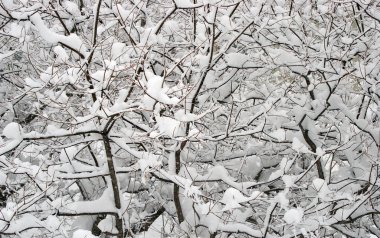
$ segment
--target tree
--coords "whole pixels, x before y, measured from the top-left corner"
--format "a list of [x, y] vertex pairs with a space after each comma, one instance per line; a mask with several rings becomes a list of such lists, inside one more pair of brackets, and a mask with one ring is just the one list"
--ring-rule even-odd
[[379, 105], [380, 101], [379, 66], [380, 32], [379, 1], [349, 0], [345, 1], [305, 0], [207, 0], [113, 1], [109, 0], [19, 1], [2, 0], [0, 6], [0, 58], [1, 92], [0, 125], [3, 137], [0, 142], [0, 234], [33, 237], [171, 237], [361, 237], [380, 236], [380, 216], [378, 169], [380, 146]]

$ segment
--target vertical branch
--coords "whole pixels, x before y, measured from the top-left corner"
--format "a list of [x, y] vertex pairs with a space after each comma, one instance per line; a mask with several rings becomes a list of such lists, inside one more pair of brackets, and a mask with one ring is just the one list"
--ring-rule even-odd
[[294, 0], [291, 0], [289, 12], [289, 15], [290, 17], [293, 9], [293, 4]]
[[[309, 130], [303, 128], [302, 124], [305, 118], [306, 118], [306, 114], [305, 114], [299, 124], [298, 124], [301, 130], [303, 136], [305, 140], [311, 149], [312, 152], [315, 153], [317, 148], [317, 147], [308, 134]], [[318, 176], [320, 179], [324, 179], [325, 176], [324, 175], [323, 168], [321, 160], [317, 160], [318, 159], [316, 155], [315, 158], [317, 161], [316, 164], [317, 166]]]
[[[69, 35], [70, 33], [70, 32], [67, 27], [65, 23], [63, 21], [57, 10], [55, 9], [52, 2], [50, 2], [51, 8], [52, 6], [53, 11], [56, 15], [59, 20], [59, 21], [63, 27], [65, 31], [65, 35]], [[57, 4], [59, 7], [59, 2]]]
[[[106, 155], [109, 172], [113, 191], [115, 206], [118, 209], [122, 208], [121, 207], [121, 203], [119, 190], [116, 172], [113, 161], [112, 156], [111, 147], [109, 139], [107, 135], [103, 134], [103, 138]], [[118, 215], [116, 217], [116, 227], [118, 230], [118, 238], [123, 238], [124, 236], [124, 231], [122, 218]]]
[[264, 222], [264, 233], [263, 237], [266, 237], [268, 232], [269, 226], [272, 219], [273, 213], [274, 212], [276, 208], [278, 203], [276, 202], [274, 203], [273, 203], [268, 207], [266, 216]]
[[100, 8], [101, 4], [101, 0], [98, 0], [96, 8], [96, 13], [94, 21], [94, 25], [92, 39], [92, 46], [94, 47], [96, 45], [97, 31], [98, 24], [99, 20]]
[[[209, 47], [210, 53], [209, 51], [209, 56], [208, 63], [207, 67], [202, 75], [202, 76], [194, 94], [191, 99], [190, 113], [192, 113], [194, 110], [196, 102], [197, 96], [199, 94], [202, 87], [204, 83], [205, 79], [208, 74], [208, 73], [212, 67], [212, 63], [214, 51], [215, 38], [215, 23], [218, 10], [218, 7], [215, 11], [212, 25], [211, 40]], [[187, 132], [188, 130], [188, 125], [187, 127]]]
[[[180, 203], [179, 192], [179, 186], [176, 184], [174, 184], [174, 192], [173, 190], [174, 201], [176, 209], [179, 222], [181, 224], [184, 220], [182, 208]], [[182, 149], [183, 150], [187, 143], [186, 139], [185, 141], [181, 141], [180, 148], [176, 150], [175, 155], [176, 174], [178, 174], [180, 170], [181, 166], [181, 162], [180, 157]], [[203, 76], [191, 101], [190, 113], [194, 110], [196, 98], [203, 84], [204, 80], [206, 77], [211, 67], [207, 67], [206, 71], [204, 72]], [[212, 37], [210, 46], [210, 53], [208, 65], [210, 66], [212, 61], [213, 51], [215, 39], [215, 22], [217, 13], [217, 9], [216, 8], [214, 17], [214, 21], [212, 24]], [[189, 123], [187, 123], [186, 126], [186, 135], [188, 135], [189, 129]]]
[[[97, 30], [99, 18], [101, 2], [101, 0], [98, 0], [96, 10], [94, 22], [94, 26], [92, 38], [92, 49], [90, 54], [88, 57], [86, 65], [87, 64], [85, 75], [86, 75], [86, 79], [90, 84], [90, 89], [94, 89], [89, 70], [89, 66], [92, 60], [93, 55], [95, 50], [97, 34]], [[92, 97], [93, 102], [95, 102], [97, 100], [96, 95], [95, 93], [91, 93]]]
[[361, 103], [358, 110], [356, 117], [356, 119], [360, 119], [359, 118], [361, 114], [361, 110], [362, 111], [365, 100], [365, 95], [363, 94], [361, 101]]
[[[174, 184], [174, 192], [173, 190], [174, 201], [177, 213], [179, 223], [182, 223], [184, 220], [183, 212], [182, 209], [179, 196], [179, 185], [175, 183]], [[180, 147], [179, 149], [175, 151], [175, 165], [176, 173], [177, 175], [180, 171], [181, 166], [181, 162], [180, 158], [181, 152], [185, 146], [186, 145], [186, 141], [182, 141], [184, 142], [181, 142]]]
[[[194, 8], [193, 11], [193, 42], [195, 43], [196, 38], [197, 34], [196, 35], [197, 30], [197, 26], [196, 28], [197, 23], [196, 8]], [[197, 0], [193, 0], [193, 3], [196, 4], [197, 2]]]

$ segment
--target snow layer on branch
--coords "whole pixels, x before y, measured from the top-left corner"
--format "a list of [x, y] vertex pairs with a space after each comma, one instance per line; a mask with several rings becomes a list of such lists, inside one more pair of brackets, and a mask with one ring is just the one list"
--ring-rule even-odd
[[68, 162], [74, 158], [74, 157], [78, 152], [77, 148], [75, 146], [71, 146], [61, 150], [60, 156], [60, 160], [63, 162]]
[[22, 141], [22, 139], [14, 139], [12, 140], [11, 140], [5, 143], [5, 145], [3, 144], [1, 145], [0, 150], [0, 155], [2, 155], [12, 150], [18, 146]]
[[268, 134], [271, 136], [275, 138], [279, 141], [284, 141], [286, 138], [286, 132], [285, 130], [280, 128], [281, 129], [278, 129]]
[[[6, 10], [7, 8], [8, 10], [9, 11], [5, 11], [2, 6], [1, 8], [0, 6], [0, 15], [4, 16], [8, 16], [9, 13], [12, 17], [12, 18], [20, 20], [22, 19], [26, 20], [31, 14], [35, 14], [35, 11], [42, 7], [42, 4], [40, 3], [34, 3], [32, 6], [28, 7], [22, 7], [19, 5], [14, 4], [14, 2], [10, 0], [5, 0], [1, 2], [5, 5]], [[23, 4], [26, 5], [26, 3]]]
[[138, 163], [142, 172], [142, 182], [145, 184], [146, 180], [145, 176], [150, 172], [158, 169], [162, 166], [162, 162], [160, 156], [152, 153], [147, 152], [139, 151], [136, 150], [131, 148], [126, 144], [124, 139], [116, 138], [112, 138], [113, 141], [119, 146], [132, 155], [139, 159]]
[[146, 175], [151, 172], [155, 170], [160, 168], [162, 165], [162, 161], [158, 159], [160, 158], [157, 156], [152, 154], [152, 156], [138, 160], [138, 164], [140, 165], [140, 169], [142, 173], [142, 183], [145, 184], [146, 182]]
[[148, 71], [144, 74], [146, 75], [147, 83], [147, 90], [148, 96], [147, 94], [144, 98], [150, 97], [154, 99], [159, 102], [166, 104], [173, 105], [177, 104], [179, 101], [179, 99], [175, 97], [169, 97], [166, 93], [168, 92], [169, 88], [165, 86], [164, 82], [164, 78], [153, 74], [153, 73]]
[[76, 231], [73, 234], [73, 238], [96, 238], [99, 236], [96, 236], [92, 235], [91, 231], [80, 229]]
[[217, 109], [218, 108], [211, 110], [209, 110], [199, 115], [187, 112], [183, 109], [178, 110], [174, 115], [175, 119], [182, 122], [189, 122], [198, 120], [205, 116], [208, 113], [213, 111]]
[[281, 192], [277, 194], [275, 198], [275, 201], [279, 203], [281, 207], [281, 208], [286, 209], [289, 205], [289, 200], [286, 196], [286, 193], [285, 192]]
[[220, 17], [220, 22], [222, 26], [223, 26], [222, 31], [230, 31], [234, 30], [236, 26], [235, 25], [232, 21], [230, 17], [226, 15], [224, 15]]
[[51, 124], [46, 127], [46, 134], [49, 135], [55, 136], [56, 135], [64, 135], [69, 133], [70, 132], [64, 129], [60, 128], [59, 128], [52, 124]]
[[172, 138], [174, 138], [180, 136], [184, 134], [184, 129], [185, 129], [183, 125], [181, 125], [181, 122], [169, 117], [156, 117], [157, 125], [160, 133], [164, 135], [166, 135]]
[[42, 224], [42, 222], [34, 216], [30, 214], [25, 214], [20, 217], [20, 218], [12, 220], [9, 225], [9, 227], [6, 223], [4, 227], [3, 225], [4, 221], [1, 221], [0, 225], [0, 229], [2, 233], [13, 233], [18, 234], [18, 233], [30, 228], [35, 227], [44, 227], [40, 224]]
[[59, 229], [61, 225], [61, 221], [56, 217], [58, 216], [50, 215], [49, 215], [46, 220], [46, 227], [47, 225], [48, 229], [53, 230], [51, 231], [57, 230]]
[[161, 237], [162, 235], [162, 231], [163, 231], [167, 234], [169, 234], [173, 232], [170, 223], [166, 217], [162, 215], [160, 215], [150, 226], [148, 230], [139, 234], [137, 234], [133, 237], [140, 238], [148, 238]]
[[313, 154], [314, 153], [310, 151], [305, 144], [304, 144], [296, 137], [293, 138], [292, 149], [299, 153], [309, 153]]
[[125, 63], [129, 61], [131, 61], [130, 60], [127, 47], [125, 43], [116, 42], [114, 43], [113, 44], [111, 50], [111, 59], [120, 63]]
[[5, 58], [10, 56], [14, 54], [16, 51], [10, 51], [6, 53], [0, 53], [0, 61], [1, 61]]
[[9, 221], [11, 221], [16, 211], [16, 204], [12, 202], [8, 202], [5, 207], [0, 210], [0, 230], [4, 230], [4, 228], [6, 228]]
[[241, 207], [241, 203], [247, 202], [251, 200], [256, 199], [262, 193], [258, 191], [254, 191], [249, 198], [243, 195], [240, 191], [234, 188], [228, 188], [225, 192], [221, 201], [221, 202], [225, 204], [225, 206], [222, 210], [222, 211], [226, 211]]
[[60, 209], [61, 212], [66, 212], [76, 214], [86, 213], [88, 214], [95, 213], [93, 214], [104, 213], [117, 213], [117, 210], [114, 204], [114, 200], [113, 195], [112, 188], [109, 188], [105, 189], [102, 195], [99, 199], [92, 201], [81, 201], [70, 203]]
[[341, 98], [337, 95], [332, 95], [329, 101], [333, 107], [340, 110], [344, 115], [350, 119], [352, 123], [356, 125], [359, 129], [371, 135], [374, 140], [377, 144], [380, 144], [380, 138], [379, 136], [380, 132], [380, 127], [374, 128], [367, 120], [363, 119], [356, 119], [356, 115], [346, 106]]
[[252, 58], [248, 55], [247, 55], [240, 53], [229, 53], [225, 55], [225, 58], [228, 66], [233, 67], [240, 68], [253, 67], [258, 66], [251, 61]]
[[62, 43], [63, 44], [79, 52], [83, 54], [81, 55], [85, 55], [87, 50], [85, 46], [83, 44], [81, 39], [75, 34], [71, 34], [68, 36], [61, 35], [57, 33], [56, 33], [47, 27], [44, 23], [39, 13], [36, 13], [29, 17], [31, 21], [35, 26], [44, 40], [52, 44]]
[[305, 74], [307, 73], [307, 69], [305, 68], [304, 63], [301, 59], [291, 52], [286, 51], [281, 49], [274, 49], [276, 50], [270, 49], [270, 54], [273, 59], [275, 64], [287, 66], [293, 71], [300, 74]]
[[289, 160], [287, 158], [283, 158], [280, 164], [280, 169], [276, 171], [275, 171], [270, 175], [269, 180], [274, 180], [279, 178], [287, 172], [291, 167], [295, 159]]
[[75, 2], [71, 1], [64, 1], [63, 4], [64, 8], [65, 6], [66, 11], [67, 11], [74, 16], [77, 17], [81, 16], [81, 13], [78, 6]]
[[180, 8], [196, 8], [204, 5], [205, 4], [201, 2], [196, 4], [193, 3], [189, 0], [176, 0], [174, 1], [177, 7]]
[[37, 81], [28, 77], [26, 78], [25, 79], [25, 83], [27, 87], [34, 88], [39, 88], [43, 87], [43, 83]]
[[211, 214], [205, 219], [202, 219], [201, 222], [202, 224], [207, 226], [212, 233], [218, 230], [219, 231], [231, 233], [244, 233], [249, 235], [252, 237], [262, 237], [263, 233], [259, 230], [255, 230], [248, 226], [244, 224], [231, 222], [232, 223], [225, 223], [220, 220], [220, 218], [215, 215]]
[[116, 225], [116, 221], [115, 216], [111, 215], [107, 215], [105, 219], [101, 220], [98, 225], [98, 228], [103, 232], [114, 233], [118, 233], [118, 231], [115, 225]]
[[0, 185], [5, 185], [6, 183], [7, 175], [2, 171], [0, 171]]
[[69, 57], [64, 48], [60, 46], [55, 46], [53, 50], [54, 52], [57, 56], [57, 61], [60, 62], [64, 63], [65, 62], [69, 59]]
[[119, 91], [119, 96], [115, 101], [113, 106], [109, 109], [110, 111], [115, 113], [117, 112], [121, 112], [129, 108], [130, 106], [129, 104], [125, 102], [126, 98], [128, 97], [129, 91], [130, 90], [124, 89], [123, 89]]

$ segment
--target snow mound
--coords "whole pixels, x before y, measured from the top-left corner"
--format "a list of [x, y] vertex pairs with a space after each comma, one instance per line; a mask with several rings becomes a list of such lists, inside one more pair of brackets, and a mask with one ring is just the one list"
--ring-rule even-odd
[[3, 134], [6, 138], [11, 139], [22, 139], [22, 136], [23, 132], [22, 128], [18, 123], [12, 122], [11, 121], [3, 130]]
[[304, 213], [304, 212], [302, 208], [297, 208], [295, 209], [291, 209], [286, 212], [284, 216], [284, 219], [287, 224], [297, 224], [301, 223]]

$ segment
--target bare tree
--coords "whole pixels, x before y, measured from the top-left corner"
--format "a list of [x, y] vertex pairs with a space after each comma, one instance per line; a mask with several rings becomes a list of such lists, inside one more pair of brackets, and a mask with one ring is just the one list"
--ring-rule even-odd
[[0, 0], [0, 126], [2, 130], [0, 141], [0, 234], [27, 237], [280, 237], [380, 237], [379, 171], [380, 135], [379, 117], [380, 89], [379, 79], [380, 67], [380, 2], [357, 0], [338, 1], [314, 0], [139, 0], [117, 1], [104, 0], [20, 1]]

